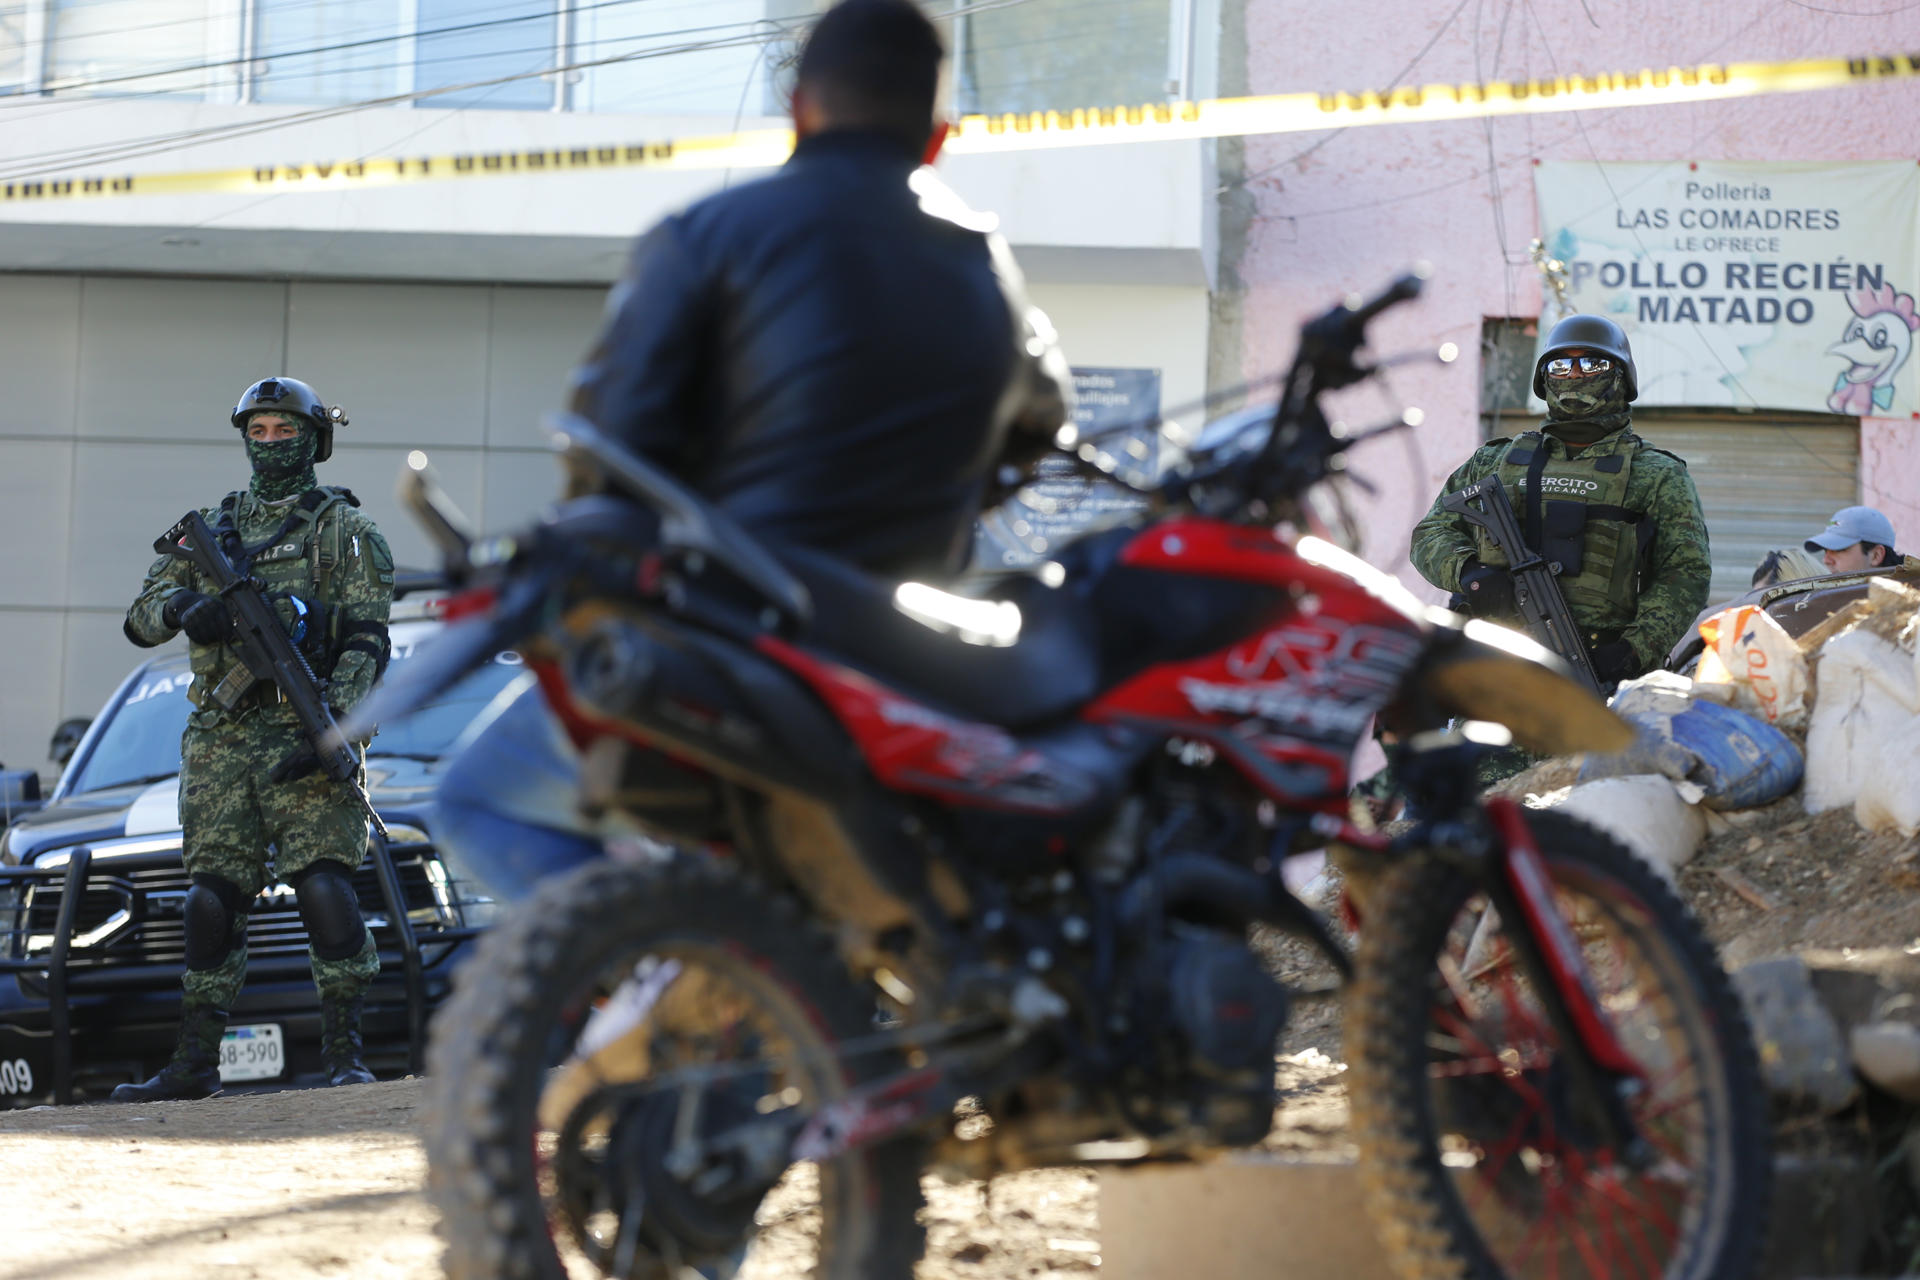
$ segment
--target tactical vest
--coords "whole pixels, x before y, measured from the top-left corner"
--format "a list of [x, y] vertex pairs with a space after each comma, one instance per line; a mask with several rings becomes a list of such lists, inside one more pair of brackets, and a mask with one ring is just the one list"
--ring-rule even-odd
[[[1634, 619], [1641, 570], [1655, 530], [1652, 519], [1625, 506], [1634, 458], [1647, 445], [1628, 428], [1566, 456], [1550, 455], [1544, 435], [1536, 430], [1513, 438], [1496, 470], [1508, 490], [1525, 538], [1556, 570], [1561, 590], [1577, 621], [1585, 628], [1614, 631]], [[1476, 554], [1485, 565], [1504, 566], [1509, 562], [1482, 530], [1475, 528]]]
[[[315, 487], [293, 503], [285, 519], [272, 535], [255, 544], [244, 543], [237, 531], [238, 492], [227, 494], [212, 525], [235, 569], [264, 583], [268, 599], [277, 603], [297, 597], [308, 609], [296, 640], [318, 677], [328, 677], [341, 650], [340, 619], [333, 605], [334, 577], [348, 554], [349, 533], [340, 506], [358, 507], [358, 499], [347, 489]], [[189, 657], [194, 678], [187, 695], [197, 708], [213, 708], [212, 692], [227, 678], [244, 679], [246, 674], [230, 646], [191, 645]]]

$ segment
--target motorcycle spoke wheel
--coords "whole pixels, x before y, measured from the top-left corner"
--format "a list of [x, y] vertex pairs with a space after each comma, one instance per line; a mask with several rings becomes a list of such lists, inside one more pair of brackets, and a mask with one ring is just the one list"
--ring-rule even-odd
[[430, 1192], [440, 1212], [451, 1277], [619, 1277], [643, 1280], [751, 1280], [759, 1252], [775, 1251], [779, 1272], [842, 1280], [906, 1280], [921, 1247], [918, 1142], [903, 1138], [814, 1166], [782, 1167], [793, 1133], [819, 1106], [898, 1066], [891, 1053], [841, 1053], [839, 1045], [871, 1029], [872, 999], [849, 979], [830, 946], [792, 906], [724, 868], [689, 860], [644, 869], [601, 863], [554, 882], [483, 939], [434, 1025], [427, 1115]]
[[1600, 1006], [1642, 1074], [1627, 1108], [1649, 1151], [1636, 1163], [1608, 1147], [1579, 1095], [1553, 1024], [1502, 922], [1462, 874], [1431, 860], [1409, 864], [1388, 880], [1363, 935], [1349, 1028], [1355, 1118], [1371, 1208], [1397, 1269], [1407, 1277], [1738, 1280], [1757, 1266], [1769, 1187], [1764, 1101], [1749, 1032], [1731, 986], [1695, 922], [1659, 876], [1606, 836], [1558, 814], [1530, 813], [1562, 913], [1580, 944]]

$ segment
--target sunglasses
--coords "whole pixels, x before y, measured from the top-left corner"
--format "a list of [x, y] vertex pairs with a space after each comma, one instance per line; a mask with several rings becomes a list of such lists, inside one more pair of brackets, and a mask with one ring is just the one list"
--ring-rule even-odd
[[1579, 375], [1588, 375], [1606, 372], [1612, 368], [1612, 363], [1608, 358], [1596, 356], [1579, 356], [1575, 357], [1560, 357], [1548, 360], [1545, 365], [1546, 376], [1557, 378], [1567, 378]]

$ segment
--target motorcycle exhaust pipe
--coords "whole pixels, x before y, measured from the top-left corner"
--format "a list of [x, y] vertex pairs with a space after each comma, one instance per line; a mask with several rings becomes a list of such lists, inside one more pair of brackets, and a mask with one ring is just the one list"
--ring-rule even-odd
[[1123, 929], [1144, 925], [1152, 915], [1196, 907], [1241, 926], [1261, 922], [1312, 942], [1326, 957], [1344, 981], [1351, 976], [1351, 961], [1316, 914], [1271, 878], [1215, 858], [1194, 854], [1181, 854], [1164, 858], [1131, 886], [1121, 901], [1119, 914]]

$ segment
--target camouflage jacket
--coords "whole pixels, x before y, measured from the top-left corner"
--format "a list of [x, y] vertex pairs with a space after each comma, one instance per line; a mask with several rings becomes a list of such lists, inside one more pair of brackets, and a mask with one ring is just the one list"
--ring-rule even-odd
[[[245, 545], [256, 550], [251, 570], [272, 592], [298, 595], [308, 602], [325, 606], [331, 664], [316, 662], [316, 674], [325, 680], [327, 702], [345, 712], [370, 691], [385, 661], [394, 578], [393, 556], [373, 521], [357, 509], [357, 500], [345, 489], [324, 490], [330, 499], [264, 548], [255, 546], [283, 529], [295, 512], [296, 503], [267, 504], [246, 490], [232, 496], [236, 529]], [[181, 589], [207, 590], [196, 571], [182, 559], [165, 555], [154, 561], [123, 625], [129, 639], [142, 647], [163, 644], [177, 633], [161, 616], [167, 600]], [[194, 678], [189, 694], [198, 708], [192, 722], [208, 728], [227, 717], [203, 698], [237, 659], [225, 645], [193, 645], [189, 649]], [[210, 525], [219, 522], [220, 506], [201, 509]], [[291, 616], [290, 607], [282, 607], [283, 619]]]
[[[1620, 631], [1645, 670], [1658, 666], [1708, 601], [1711, 576], [1708, 535], [1697, 492], [1682, 458], [1642, 442], [1634, 455], [1624, 506], [1653, 520], [1654, 532], [1630, 621]], [[1489, 440], [1451, 475], [1429, 511], [1413, 530], [1410, 561], [1428, 582], [1449, 593], [1460, 590], [1460, 573], [1474, 553], [1475, 540], [1467, 521], [1442, 509], [1439, 499], [1496, 471], [1513, 438]], [[1575, 620], [1583, 627], [1602, 627], [1604, 623], [1575, 609]], [[1550, 453], [1566, 456], [1566, 445], [1553, 437], [1544, 437]]]

